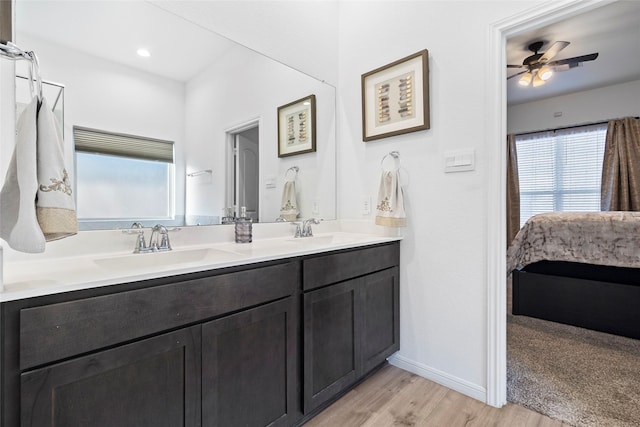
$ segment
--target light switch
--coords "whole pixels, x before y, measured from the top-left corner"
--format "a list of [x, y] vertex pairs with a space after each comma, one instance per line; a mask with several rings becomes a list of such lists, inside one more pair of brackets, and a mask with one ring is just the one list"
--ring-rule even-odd
[[276, 177], [272, 175], [270, 175], [265, 177], [265, 187], [268, 189], [277, 187], [276, 186]]
[[461, 150], [455, 151], [445, 152], [444, 157], [444, 169], [447, 173], [451, 172], [455, 172], [470, 171], [475, 169], [475, 151], [472, 149], [468, 149], [466, 150]]

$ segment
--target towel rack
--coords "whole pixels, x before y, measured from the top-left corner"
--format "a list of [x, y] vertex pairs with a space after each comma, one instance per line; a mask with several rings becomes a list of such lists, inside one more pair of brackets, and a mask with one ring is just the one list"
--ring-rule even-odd
[[393, 169], [388, 170], [391, 171], [395, 171], [400, 169], [400, 153], [397, 151], [391, 151], [382, 158], [381, 162], [381, 166], [384, 172], [386, 170], [384, 166], [385, 159], [386, 161], [388, 157], [392, 157], [394, 159], [394, 163], [396, 167]]
[[39, 63], [37, 56], [34, 51], [26, 51], [21, 49], [16, 45], [10, 42], [5, 43], [0, 43], [0, 57], [16, 61], [19, 60], [26, 60], [30, 62], [29, 73], [29, 83], [32, 93], [34, 93], [33, 87], [33, 83], [36, 83], [35, 93], [37, 94], [39, 100], [42, 100], [42, 95], [43, 91]]
[[[297, 166], [293, 166], [289, 168], [288, 168], [286, 172], [285, 173], [285, 179], [289, 181], [295, 180], [297, 177], [299, 171], [299, 167]], [[288, 177], [290, 176], [289, 174], [290, 172], [294, 172], [293, 180]]]
[[190, 178], [202, 175], [208, 174], [212, 174], [212, 169], [207, 169], [205, 170], [201, 170], [189, 173], [187, 173], [187, 177], [191, 177]]
[[30, 52], [22, 50], [16, 45], [10, 42], [5, 43], [0, 43], [0, 56], [4, 57], [11, 60], [24, 60], [33, 61], [35, 56], [34, 52]]

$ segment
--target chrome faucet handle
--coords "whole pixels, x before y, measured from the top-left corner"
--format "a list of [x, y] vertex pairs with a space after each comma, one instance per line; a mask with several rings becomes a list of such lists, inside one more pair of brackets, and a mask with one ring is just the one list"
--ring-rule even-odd
[[316, 225], [320, 223], [320, 220], [315, 218], [309, 218], [303, 222], [302, 231], [302, 237], [312, 237], [313, 235], [311, 224], [316, 224]]
[[138, 253], [147, 251], [148, 249], [145, 242], [144, 233], [142, 230], [140, 230], [136, 240], [136, 243], [134, 249], [134, 253]]
[[[167, 228], [161, 224], [157, 224], [157, 225], [153, 227], [149, 245], [153, 251], [165, 251], [172, 250], [170, 243], [168, 232]], [[160, 236], [160, 243], [158, 243], [158, 233]]]
[[299, 222], [290, 222], [288, 223], [296, 227], [294, 238], [297, 238], [302, 237], [302, 232], [301, 223]]
[[144, 234], [144, 229], [141, 223], [135, 221], [129, 229], [123, 229], [122, 232], [128, 234], [137, 234], [136, 242], [135, 244], [133, 253], [139, 253], [148, 251], [148, 247], [146, 245]]

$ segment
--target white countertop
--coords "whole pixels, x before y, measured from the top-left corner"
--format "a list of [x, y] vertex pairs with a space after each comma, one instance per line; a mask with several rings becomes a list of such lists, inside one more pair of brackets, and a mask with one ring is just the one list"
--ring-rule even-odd
[[[211, 231], [200, 227], [194, 227], [188, 233], [197, 232], [201, 239], [185, 237], [172, 240], [174, 251], [133, 255], [131, 237], [116, 234], [113, 236], [129, 243], [129, 249], [107, 250], [85, 254], [74, 253], [70, 248], [61, 248], [55, 253], [39, 256], [5, 256], [3, 290], [0, 294], [1, 302], [156, 278], [161, 277], [256, 263], [400, 240], [399, 236], [389, 236], [389, 231], [367, 227], [355, 227], [357, 232], [344, 232], [344, 224], [335, 223], [317, 227], [314, 237], [294, 239], [289, 233], [290, 228], [279, 225], [266, 225], [263, 229], [254, 224], [254, 239], [252, 243], [240, 244], [228, 239], [230, 227], [220, 226], [220, 230]], [[187, 244], [185, 240], [193, 240], [193, 244]], [[278, 236], [283, 229], [287, 233]], [[352, 223], [348, 228], [354, 228]], [[89, 236], [94, 239], [97, 235]]]

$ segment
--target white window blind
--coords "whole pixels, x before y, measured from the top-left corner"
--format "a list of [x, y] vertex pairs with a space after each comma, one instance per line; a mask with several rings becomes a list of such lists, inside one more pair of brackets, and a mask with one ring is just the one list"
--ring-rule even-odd
[[602, 165], [607, 124], [584, 126], [561, 130], [540, 132], [516, 136], [518, 171], [520, 186], [520, 224], [521, 226], [532, 216], [544, 212], [600, 211], [600, 190]]
[[174, 142], [145, 137], [118, 133], [75, 126], [73, 128], [75, 151], [80, 152], [99, 154], [154, 161], [160, 161], [170, 163], [174, 162]]

